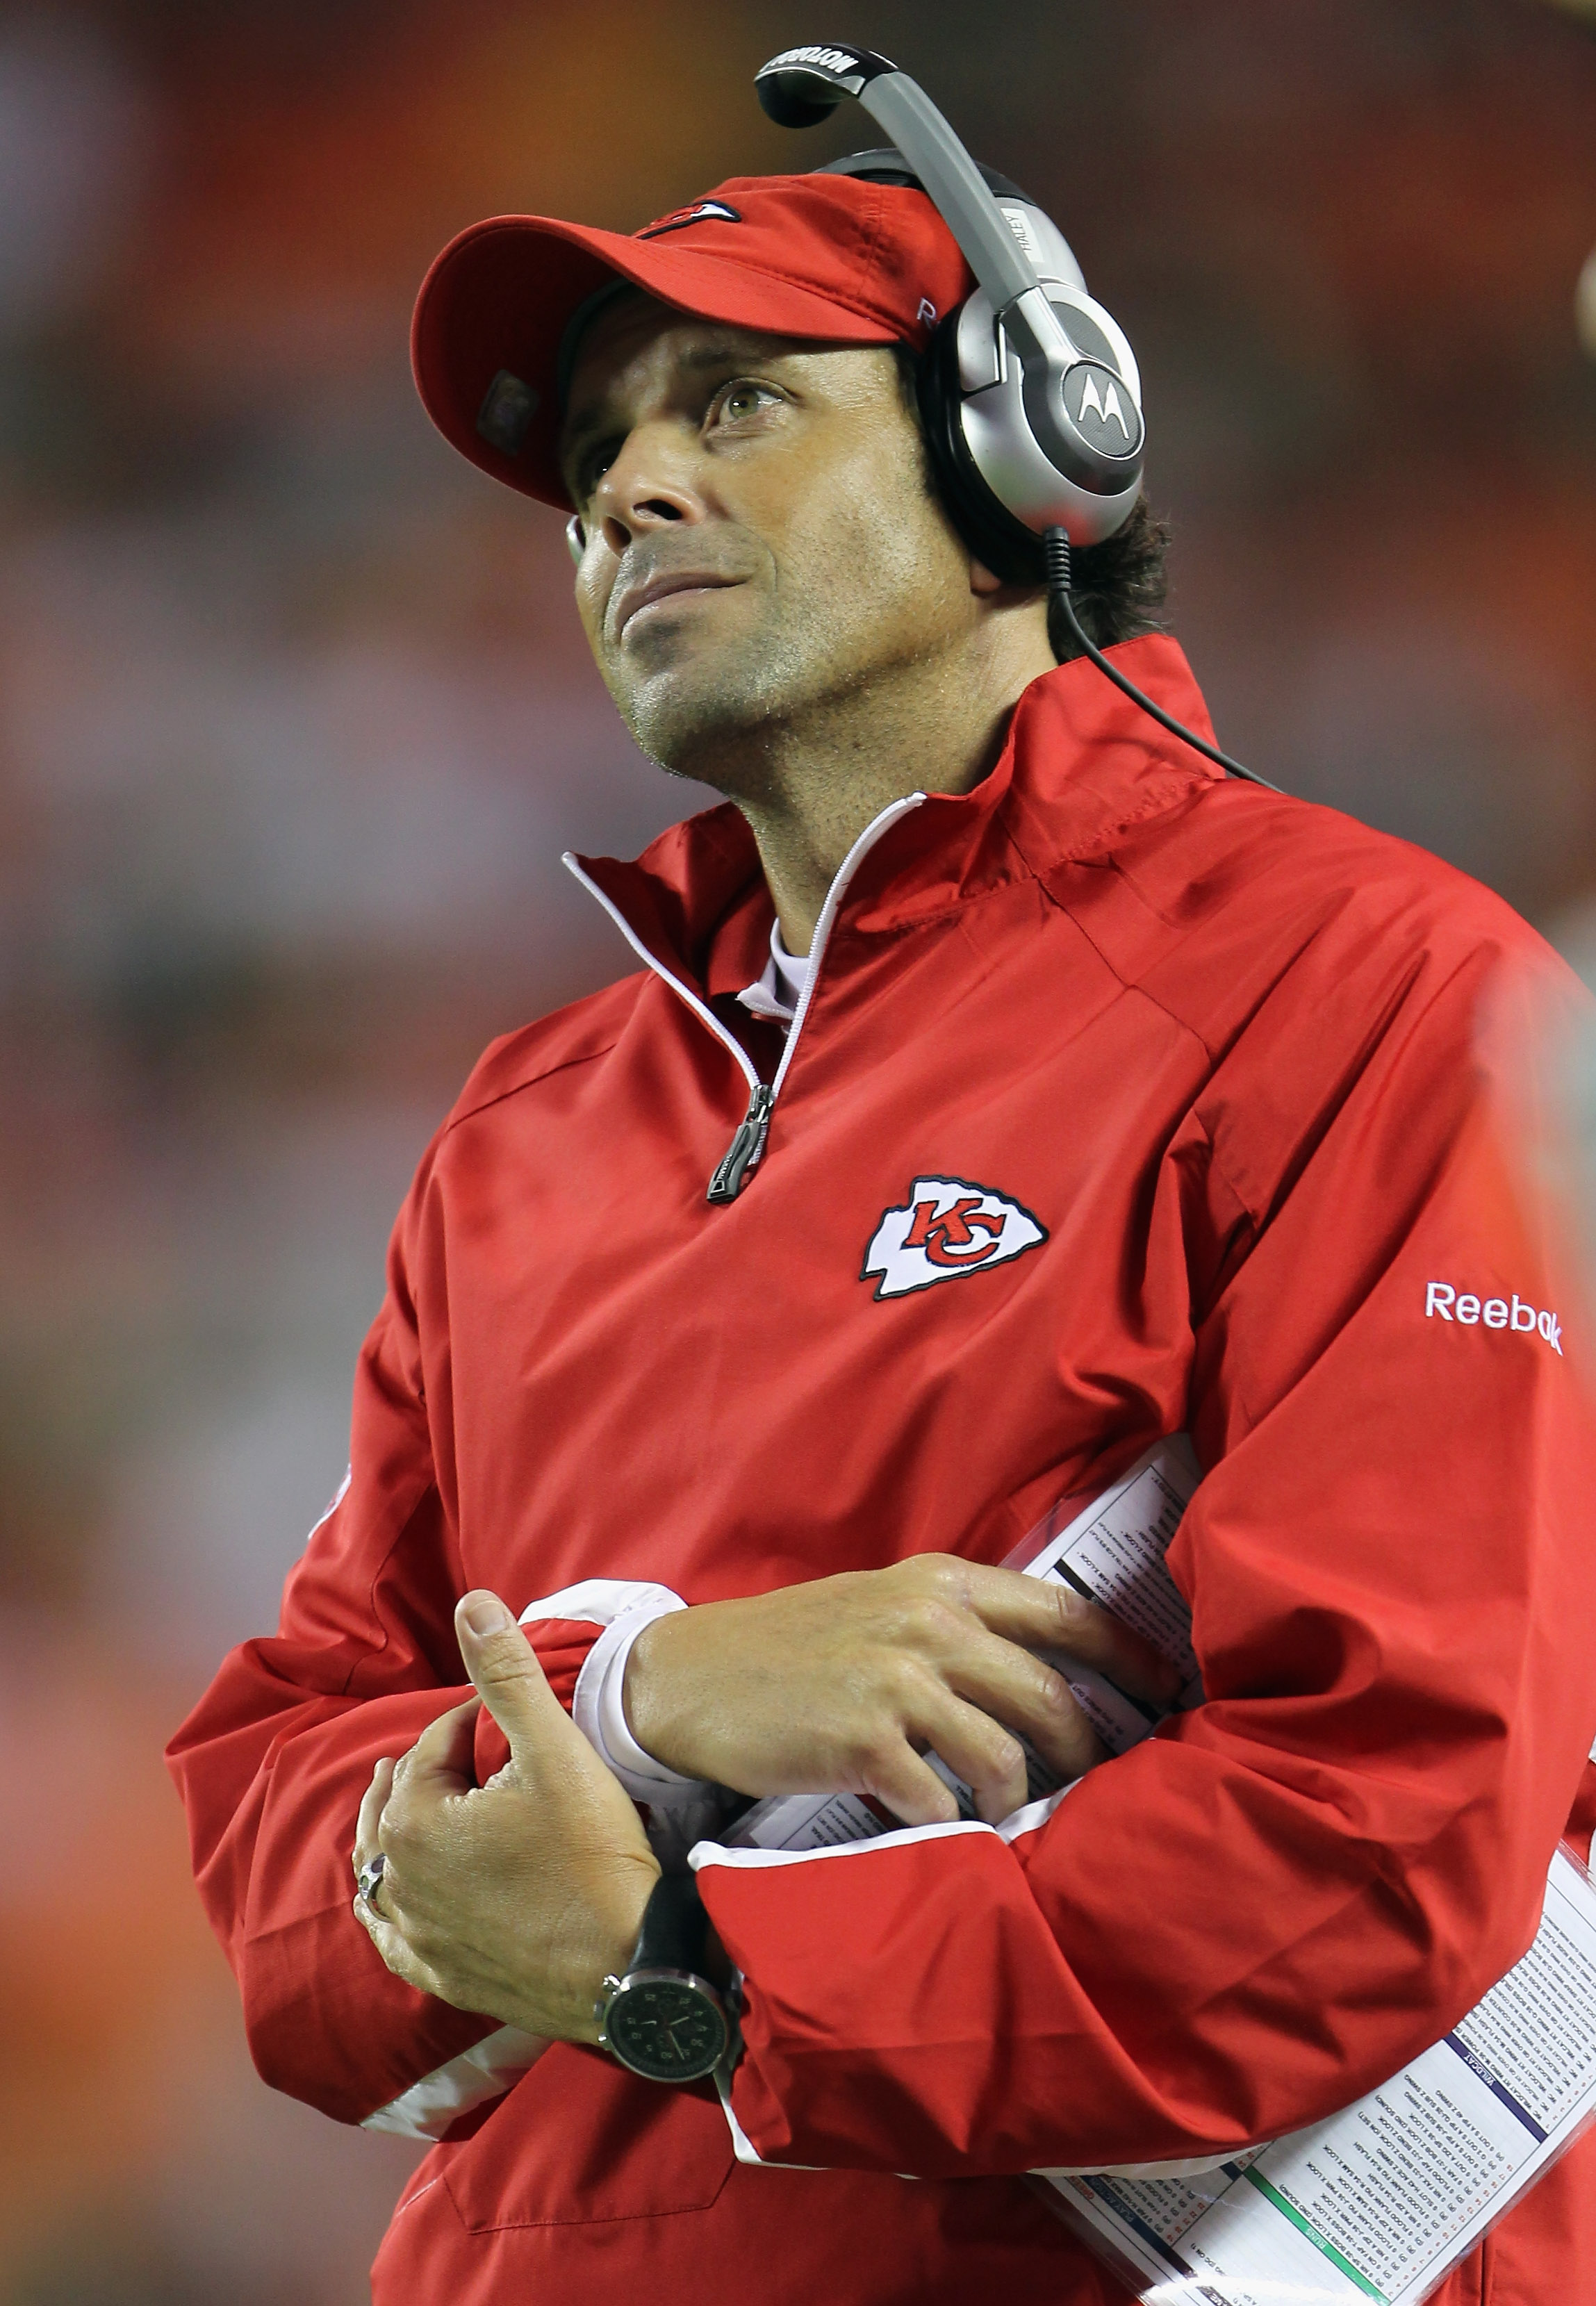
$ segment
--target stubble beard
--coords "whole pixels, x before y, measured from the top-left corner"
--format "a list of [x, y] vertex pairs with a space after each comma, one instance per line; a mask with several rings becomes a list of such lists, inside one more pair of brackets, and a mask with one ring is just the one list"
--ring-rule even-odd
[[739, 646], [718, 649], [708, 661], [682, 660], [672, 669], [664, 650], [658, 668], [641, 668], [636, 677], [608, 679], [610, 694], [630, 733], [643, 753], [671, 777], [708, 784], [730, 800], [766, 804], [774, 797], [775, 768], [784, 738], [819, 686], [811, 650], [797, 634], [764, 632], [749, 636]]

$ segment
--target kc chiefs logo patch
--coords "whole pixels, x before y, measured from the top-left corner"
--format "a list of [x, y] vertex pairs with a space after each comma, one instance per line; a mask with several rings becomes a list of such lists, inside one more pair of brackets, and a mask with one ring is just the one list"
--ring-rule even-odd
[[878, 1277], [875, 1300], [906, 1294], [1012, 1259], [1047, 1239], [1046, 1228], [1020, 1204], [982, 1185], [960, 1179], [923, 1177], [913, 1182], [906, 1204], [885, 1210], [867, 1249], [860, 1278]]

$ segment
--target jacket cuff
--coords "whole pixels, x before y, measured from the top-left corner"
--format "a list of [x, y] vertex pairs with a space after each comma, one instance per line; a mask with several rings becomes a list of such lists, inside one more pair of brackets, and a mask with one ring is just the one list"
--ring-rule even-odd
[[669, 1588], [645, 1582], [594, 1579], [530, 1603], [520, 1616], [523, 1626], [548, 1618], [588, 1622], [601, 1629], [576, 1678], [571, 1713], [577, 1727], [632, 1798], [655, 1809], [702, 1804], [711, 1791], [704, 1782], [680, 1774], [653, 1757], [636, 1741], [626, 1721], [622, 1695], [626, 1668], [633, 1644], [651, 1623], [687, 1605]]

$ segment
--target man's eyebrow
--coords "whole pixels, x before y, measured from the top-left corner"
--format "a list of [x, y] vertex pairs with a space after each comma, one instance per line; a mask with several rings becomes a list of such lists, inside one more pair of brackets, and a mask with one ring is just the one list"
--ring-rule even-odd
[[785, 338], [746, 337], [734, 338], [730, 337], [696, 346], [684, 354], [682, 364], [691, 369], [704, 370], [742, 359], [771, 360], [790, 357], [790, 348]]

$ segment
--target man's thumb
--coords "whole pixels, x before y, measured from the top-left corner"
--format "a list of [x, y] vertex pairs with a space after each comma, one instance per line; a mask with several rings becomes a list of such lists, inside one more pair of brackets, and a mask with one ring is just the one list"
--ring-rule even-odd
[[537, 1738], [539, 1715], [547, 1705], [555, 1704], [534, 1652], [506, 1604], [492, 1592], [480, 1588], [463, 1596], [455, 1612], [456, 1633], [465, 1668], [483, 1703], [509, 1743], [513, 1758], [519, 1758]]

